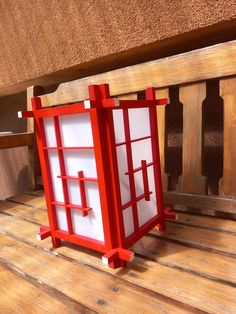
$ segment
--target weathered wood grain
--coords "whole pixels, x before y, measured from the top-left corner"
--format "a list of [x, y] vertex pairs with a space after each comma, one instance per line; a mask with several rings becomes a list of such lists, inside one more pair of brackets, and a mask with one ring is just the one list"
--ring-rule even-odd
[[43, 106], [50, 106], [67, 103], [81, 101], [88, 97], [88, 93], [87, 86], [91, 84], [99, 84], [106, 83], [110, 84], [111, 95], [120, 95], [140, 91], [152, 86], [160, 88], [174, 85], [187, 83], [228, 76], [232, 75], [236, 73], [236, 41], [233, 41], [173, 56], [120, 69], [80, 79], [66, 83], [60, 84], [57, 90], [53, 93], [41, 96]]
[[[224, 256], [210, 252], [188, 247], [178, 244], [165, 241], [161, 238], [143, 237], [132, 249], [139, 255], [146, 259], [153, 260], [163, 265], [180, 269], [184, 271], [189, 272], [221, 282], [226, 282], [232, 285], [236, 285], [236, 267], [235, 258]], [[16, 214], [8, 211], [6, 212], [11, 215], [11, 217], [2, 215], [0, 217], [1, 228], [0, 229], [3, 233], [9, 234], [35, 246], [49, 250], [52, 248], [51, 240], [47, 239], [43, 241], [36, 241], [35, 235], [39, 232], [39, 227], [36, 223], [40, 222], [45, 225], [47, 224], [47, 218], [45, 212], [43, 221], [41, 216], [38, 220], [37, 215], [30, 214], [26, 219], [25, 213], [20, 207], [16, 209]], [[95, 266], [104, 271], [108, 271], [109, 269], [103, 266], [101, 260], [101, 254], [75, 245], [66, 244], [55, 251], [60, 254], [91, 266]], [[136, 273], [135, 267], [142, 262], [137, 256], [130, 270]], [[146, 288], [153, 289], [148, 281], [145, 286]], [[29, 221], [20, 221], [16, 218], [25, 219]], [[129, 275], [124, 278], [129, 281]], [[133, 279], [134, 284], [137, 279]], [[15, 228], [17, 224], [18, 229]]]
[[[55, 251], [66, 257], [66, 261], [58, 256], [55, 262], [50, 257], [42, 258], [41, 252], [37, 252], [35, 247], [28, 247], [25, 251], [25, 244], [22, 252], [22, 243], [12, 241], [9, 249], [4, 237], [0, 239], [0, 257], [8, 260], [23, 271], [28, 270], [20, 256], [30, 256], [26, 263], [31, 265], [29, 275], [37, 277], [41, 281], [49, 285], [59, 285], [58, 281], [71, 281], [71, 274], [76, 282], [84, 282], [85, 286], [90, 285], [90, 289], [98, 279], [100, 283], [94, 292], [95, 296], [98, 287], [99, 291], [99, 297], [105, 301], [110, 300], [111, 296], [104, 293], [103, 283], [106, 279], [106, 284], [110, 287], [116, 286], [124, 293], [124, 289], [119, 280], [114, 281], [117, 283], [110, 284], [110, 279], [107, 280], [104, 272], [108, 272], [119, 277], [123, 280], [130, 282], [136, 286], [136, 291], [138, 286], [155, 291], [169, 297], [200, 309], [210, 313], [224, 313], [223, 308], [227, 309], [228, 313], [233, 313], [233, 294], [235, 291], [232, 287], [183, 271], [144, 259], [136, 258], [134, 262], [130, 264], [127, 269], [119, 270], [113, 270], [105, 268], [101, 263], [101, 255], [95, 252], [83, 253], [84, 249], [69, 245], [60, 248]], [[18, 232], [12, 224], [11, 230], [17, 239], [21, 237], [30, 243], [30, 236], [26, 234], [30, 223], [25, 221], [20, 221]], [[101, 275], [103, 279], [99, 279], [94, 275], [92, 284], [90, 275], [87, 274], [88, 265], [98, 268], [103, 271]], [[69, 296], [77, 300], [84, 295], [84, 286], [81, 292], [76, 292], [72, 289], [73, 297], [68, 290]], [[64, 264], [68, 262], [68, 258], [72, 258], [73, 266], [77, 260], [81, 269], [75, 269]], [[166, 251], [166, 255], [170, 255], [169, 259], [178, 253], [178, 248], [173, 251]], [[51, 247], [47, 239], [46, 242], [38, 242], [41, 248]], [[76, 278], [83, 272], [84, 280]], [[145, 295], [140, 296], [143, 303], [145, 300]], [[61, 290], [65, 294], [66, 292], [64, 285]], [[46, 269], [41, 262], [42, 259], [46, 265]], [[129, 313], [129, 308], [128, 306], [125, 313]], [[178, 314], [178, 308], [174, 310]], [[133, 298], [131, 303], [136, 301]], [[76, 271], [79, 275], [74, 275]], [[187, 309], [192, 313], [193, 310]], [[6, 226], [6, 223], [0, 225]], [[51, 271], [55, 269], [56, 267], [57, 271]], [[28, 227], [23, 226], [25, 223]], [[11, 240], [7, 237], [7, 241]], [[35, 246], [35, 242], [31, 244]], [[49, 268], [51, 274], [49, 276]], [[10, 254], [7, 250], [10, 249]], [[191, 292], [188, 288], [191, 287]], [[178, 258], [176, 263], [178, 265]], [[35, 272], [37, 268], [37, 275]], [[172, 305], [169, 300], [170, 306]], [[189, 265], [191, 264], [189, 259]], [[67, 282], [66, 287], [68, 288]]]
[[172, 223], [167, 221], [167, 230], [164, 234], [160, 233], [157, 229], [152, 229], [150, 233], [152, 235], [162, 236], [166, 239], [170, 239], [182, 244], [206, 250], [220, 253], [225, 254], [236, 257], [236, 234], [228, 234], [213, 230], [208, 230], [201, 228], [194, 227], [177, 224]]
[[224, 152], [223, 177], [220, 181], [219, 187], [219, 191], [221, 195], [232, 196], [236, 197], [236, 147], [235, 143], [236, 135], [236, 77], [226, 79], [222, 79], [220, 82], [220, 94], [224, 101]]
[[206, 83], [196, 83], [191, 85], [181, 86], [179, 93], [180, 100], [183, 104], [183, 156], [182, 175], [179, 179], [179, 189], [181, 192], [197, 194], [206, 194], [207, 188], [206, 177], [202, 175], [202, 162], [203, 156], [202, 145], [203, 147], [202, 138], [202, 103], [206, 96]]
[[[158, 133], [159, 147], [162, 178], [163, 190], [167, 190], [169, 189], [170, 179], [169, 175], [165, 172], [165, 161], [166, 141], [166, 106], [157, 106], [157, 113]], [[156, 98], [158, 99], [165, 98], [169, 98], [169, 89], [167, 88], [163, 88], [161, 89], [157, 89], [156, 92]]]
[[8, 199], [10, 200], [10, 201], [22, 204], [25, 204], [30, 206], [34, 206], [34, 207], [46, 209], [46, 202], [44, 197], [35, 197], [34, 195], [26, 194], [22, 194], [14, 196]]
[[[48, 294], [32, 284], [10, 271], [6, 268], [0, 265], [0, 278], [1, 282], [0, 297], [0, 312], [4, 314], [21, 313], [33, 313], [38, 314], [49, 313], [47, 314], [56, 313], [73, 313], [77, 312], [82, 313], [95, 313], [92, 311], [86, 311], [83, 306], [76, 306], [72, 304], [65, 303], [65, 300], [61, 300], [54, 297]], [[17, 269], [12, 271], [17, 272]], [[23, 276], [23, 274], [19, 274]]]
[[33, 133], [29, 132], [27, 133], [18, 133], [1, 136], [0, 137], [0, 149], [5, 149], [18, 147], [27, 146], [32, 146], [34, 142], [33, 137]]
[[170, 313], [188, 313], [184, 307], [174, 305], [168, 300], [156, 294], [154, 295], [145, 291], [144, 289], [123, 283], [125, 282], [114, 277], [107, 273], [98, 271], [84, 266], [78, 263], [76, 264], [50, 253], [10, 238], [2, 234], [0, 241], [0, 261], [3, 263], [10, 263], [14, 267], [25, 273], [29, 276], [38, 280], [52, 289], [56, 289], [70, 298], [100, 313]]
[[178, 211], [178, 218], [176, 222], [177, 223], [193, 226], [203, 227], [203, 228], [216, 230], [226, 232], [235, 233], [236, 235], [236, 221], [227, 219], [224, 219], [216, 217], [211, 217], [207, 216], [188, 213], [179, 213]]
[[178, 205], [184, 205], [185, 207], [194, 208], [200, 209], [204, 211], [216, 211], [224, 213], [229, 213], [236, 214], [236, 200], [234, 199], [220, 197], [213, 195], [215, 196], [197, 195], [184, 193], [170, 192], [164, 192], [164, 196], [165, 202], [166, 204], [171, 205], [177, 208]]

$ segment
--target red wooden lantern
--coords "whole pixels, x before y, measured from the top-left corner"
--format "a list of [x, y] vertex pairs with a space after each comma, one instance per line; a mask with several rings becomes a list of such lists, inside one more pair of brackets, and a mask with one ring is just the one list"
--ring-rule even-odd
[[42, 108], [40, 97], [32, 98], [32, 111], [22, 112], [21, 117], [33, 117], [35, 121], [35, 129], [45, 191], [49, 221], [49, 227], [42, 226], [38, 237], [42, 240], [51, 235], [54, 248], [59, 246], [63, 240], [105, 253], [103, 257], [103, 262], [113, 268], [124, 266], [133, 259], [133, 252], [128, 249], [146, 233], [156, 226], [161, 230], [165, 231], [165, 218], [175, 219], [175, 214], [169, 209], [164, 210], [158, 144], [156, 105], [166, 105], [167, 99], [156, 100], [154, 88], [146, 89], [146, 100], [120, 100], [111, 98], [109, 94], [109, 86], [106, 84], [89, 86], [89, 100], [79, 103], [48, 108]]

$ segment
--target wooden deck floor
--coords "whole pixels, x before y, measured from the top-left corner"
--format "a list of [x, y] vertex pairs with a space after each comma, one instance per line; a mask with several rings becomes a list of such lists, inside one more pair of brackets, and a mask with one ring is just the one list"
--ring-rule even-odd
[[168, 222], [168, 231], [161, 236], [155, 229], [137, 243], [133, 248], [136, 256], [134, 261], [125, 269], [112, 270], [104, 267], [101, 262], [101, 254], [78, 247], [66, 244], [56, 250], [52, 248], [50, 238], [40, 242], [35, 239], [41, 224], [47, 224], [47, 216], [43, 193], [40, 191], [34, 194], [22, 194], [0, 203], [0, 313], [128, 313], [215, 313], [236, 314], [236, 222], [219, 218], [203, 216], [180, 212], [178, 222]]

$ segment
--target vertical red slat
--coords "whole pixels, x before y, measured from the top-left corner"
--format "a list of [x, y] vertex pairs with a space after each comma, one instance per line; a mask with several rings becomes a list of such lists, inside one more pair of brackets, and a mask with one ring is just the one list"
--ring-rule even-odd
[[[154, 165], [153, 164], [154, 172], [155, 186], [156, 196], [157, 208], [157, 212], [160, 217], [160, 224], [162, 227], [164, 231], [165, 227], [165, 219], [163, 195], [162, 185], [161, 168], [160, 162], [159, 147], [158, 137], [157, 118], [156, 107], [151, 107], [150, 109], [149, 107], [150, 123], [151, 132], [152, 140], [152, 153]], [[145, 93], [147, 101], [148, 100], [153, 100], [156, 98], [155, 95], [155, 89], [153, 88], [148, 88]]]
[[96, 163], [98, 182], [99, 193], [101, 205], [103, 226], [105, 242], [105, 244], [108, 249], [113, 248], [115, 244], [113, 236], [114, 230], [113, 226], [114, 222], [111, 218], [111, 214], [109, 192], [109, 187], [111, 180], [110, 180], [108, 168], [109, 164], [106, 148], [107, 144], [106, 142], [105, 129], [104, 113], [103, 109], [91, 109], [90, 112], [92, 131], [94, 143], [94, 151]]
[[137, 207], [136, 198], [136, 193], [134, 176], [133, 169], [132, 150], [130, 134], [129, 118], [128, 113], [128, 109], [123, 109], [124, 126], [125, 134], [126, 148], [127, 160], [129, 176], [130, 190], [132, 205], [133, 216], [134, 222], [134, 228], [136, 232], [139, 228], [139, 223]]
[[119, 180], [119, 174], [117, 160], [116, 145], [114, 128], [113, 113], [113, 112], [108, 110], [107, 112], [106, 110], [107, 130], [107, 140], [109, 144], [108, 146], [109, 156], [111, 168], [111, 174], [112, 184], [114, 192], [114, 206], [117, 229], [118, 243], [120, 247], [124, 247], [126, 242], [125, 235], [123, 215], [121, 198]]
[[144, 189], [145, 199], [146, 201], [150, 201], [149, 185], [148, 180], [147, 165], [146, 160], [141, 160], [142, 173]]
[[[65, 206], [69, 204], [69, 198], [68, 191], [67, 180], [64, 178], [62, 178], [62, 184], [64, 199], [66, 214], [67, 223], [69, 235], [73, 233], [72, 221], [71, 216], [71, 209], [68, 207]], [[62, 147], [62, 143], [61, 138], [60, 129], [58, 116], [54, 116], [56, 117], [53, 117], [54, 121], [55, 135], [56, 137], [57, 147]], [[57, 149], [59, 160], [60, 169], [61, 173], [61, 176], [65, 176], [66, 175], [65, 164], [64, 159], [63, 150]]]
[[42, 118], [37, 118], [37, 110], [42, 108], [41, 102], [40, 98], [32, 98], [31, 103], [32, 101], [32, 108], [34, 112], [35, 122], [35, 131], [36, 137], [41, 168], [43, 180], [46, 199], [49, 223], [50, 225], [50, 229], [52, 233], [52, 238], [53, 246], [56, 247], [60, 246], [60, 240], [54, 236], [54, 231], [58, 230], [58, 226], [56, 213], [55, 206], [51, 203], [54, 199], [54, 195], [52, 187], [52, 180], [50, 172], [50, 167], [49, 163], [48, 152], [42, 148], [46, 146], [46, 140], [43, 122]]
[[[79, 180], [80, 193], [81, 199], [81, 204], [83, 208], [87, 208], [87, 204], [85, 188], [85, 181], [83, 180]], [[78, 173], [78, 177], [79, 179], [83, 179], [84, 177], [83, 171], [79, 171]], [[87, 212], [83, 211], [83, 216], [87, 216], [88, 214]]]

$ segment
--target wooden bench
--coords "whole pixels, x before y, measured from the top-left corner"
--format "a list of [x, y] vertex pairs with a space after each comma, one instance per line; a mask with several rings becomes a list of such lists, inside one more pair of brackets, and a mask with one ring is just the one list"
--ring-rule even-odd
[[[88, 97], [87, 90], [87, 85], [106, 83], [110, 85], [111, 95], [122, 98], [133, 98], [142, 97], [142, 91], [150, 86], [156, 87], [156, 93], [158, 98], [169, 97], [171, 102], [168, 106], [157, 108], [162, 172], [166, 203], [182, 209], [186, 207], [201, 208], [208, 214], [212, 214], [218, 211], [231, 214], [236, 214], [236, 147], [233, 142], [236, 135], [235, 119], [236, 109], [236, 40], [166, 58], [124, 68], [60, 84], [55, 92], [48, 94], [43, 94], [43, 88], [38, 86], [28, 87], [27, 94], [28, 110], [31, 109], [31, 97], [39, 96], [44, 107], [81, 101]], [[216, 149], [218, 158], [222, 162], [217, 169], [217, 175], [212, 171], [208, 179], [204, 171], [204, 160], [206, 149], [203, 138], [206, 129], [204, 125], [206, 108], [210, 108], [209, 114], [219, 107], [210, 107], [213, 103], [223, 106], [215, 121], [210, 118], [210, 122], [213, 126], [212, 134], [224, 135], [223, 147], [219, 145]], [[178, 156], [171, 152], [171, 148], [168, 142], [172, 132], [173, 116], [177, 121], [177, 136], [180, 140], [177, 144]], [[168, 164], [178, 157], [177, 170], [169, 169]], [[28, 132], [34, 132], [33, 121], [28, 121]], [[211, 183], [216, 188], [212, 193], [211, 189]], [[223, 130], [218, 131], [219, 125], [223, 125]], [[217, 177], [222, 173], [222, 178]], [[217, 144], [213, 141], [213, 146]]]

